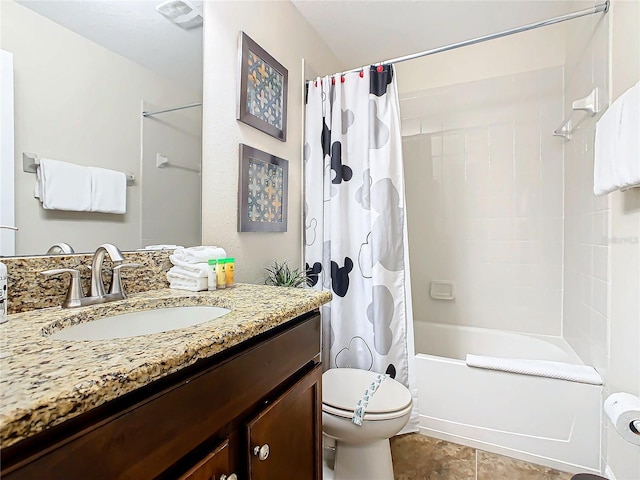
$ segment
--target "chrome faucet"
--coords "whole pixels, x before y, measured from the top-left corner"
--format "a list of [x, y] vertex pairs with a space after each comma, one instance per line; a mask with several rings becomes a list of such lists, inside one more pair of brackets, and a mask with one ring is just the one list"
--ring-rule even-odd
[[105, 254], [108, 254], [114, 265], [119, 265], [125, 260], [120, 251], [114, 244], [103, 244], [98, 247], [95, 252], [92, 260], [91, 275], [90, 297], [105, 297], [105, 290], [102, 275], [102, 268]]
[[[48, 270], [40, 273], [47, 276], [57, 275], [63, 273], [68, 273], [72, 276], [67, 294], [62, 306], [64, 308], [69, 308], [104, 303], [112, 301], [121, 300], [126, 298], [126, 294], [122, 285], [121, 276], [121, 270], [125, 268], [136, 268], [141, 265], [134, 263], [122, 263], [125, 259], [119, 249], [114, 244], [103, 244], [98, 247], [95, 252], [92, 260], [90, 289], [89, 296], [85, 296], [82, 287], [79, 271], [75, 269], [67, 268]], [[106, 293], [102, 276], [102, 270], [105, 254], [108, 254], [114, 265], [111, 284], [109, 293]]]

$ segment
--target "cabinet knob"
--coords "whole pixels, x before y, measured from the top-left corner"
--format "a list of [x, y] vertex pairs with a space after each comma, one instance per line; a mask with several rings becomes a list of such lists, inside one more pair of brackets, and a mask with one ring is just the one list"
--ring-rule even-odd
[[219, 480], [237, 480], [238, 476], [234, 473], [233, 473], [229, 475], [223, 474], [221, 475]]
[[253, 450], [253, 452], [254, 456], [258, 456], [259, 461], [264, 461], [268, 458], [270, 450], [269, 445], [267, 444], [262, 445], [264, 446], [255, 446]]

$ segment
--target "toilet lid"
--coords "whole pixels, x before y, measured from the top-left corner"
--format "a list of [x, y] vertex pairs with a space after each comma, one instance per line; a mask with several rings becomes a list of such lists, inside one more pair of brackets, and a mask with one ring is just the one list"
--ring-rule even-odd
[[[352, 413], [367, 389], [377, 378], [377, 373], [364, 370], [344, 368], [336, 368], [324, 372], [322, 380], [322, 398], [323, 404]], [[380, 414], [394, 412], [405, 409], [412, 401], [410, 392], [406, 387], [388, 376], [380, 385], [376, 392], [370, 399], [366, 410], [366, 414]]]

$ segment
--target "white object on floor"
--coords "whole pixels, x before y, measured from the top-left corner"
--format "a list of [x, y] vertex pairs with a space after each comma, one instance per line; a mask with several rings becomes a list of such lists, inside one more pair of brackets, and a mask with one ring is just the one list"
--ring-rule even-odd
[[466, 357], [466, 364], [470, 367], [482, 368], [486, 369], [503, 371], [512, 373], [544, 377], [597, 385], [602, 385], [602, 378], [594, 368], [590, 366], [572, 364], [560, 362], [538, 360], [518, 359], [467, 354]]
[[176, 249], [173, 255], [176, 260], [188, 263], [205, 263], [211, 259], [226, 258], [226, 253], [224, 249], [216, 246], [196, 246], [185, 248], [181, 247]]
[[199, 278], [203, 277], [207, 277], [209, 271], [208, 262], [198, 263], [189, 263], [177, 260], [173, 254], [168, 257], [174, 266], [171, 270], [178, 269], [177, 273], [179, 273], [186, 276], [190, 276]]
[[638, 137], [640, 130], [640, 81], [614, 101], [596, 124], [594, 162], [594, 195], [603, 195], [619, 189], [625, 189], [640, 185], [640, 141]]
[[122, 214], [126, 213], [126, 197], [127, 183], [126, 174], [118, 171], [95, 167], [89, 167], [91, 174], [91, 194], [92, 198], [91, 205], [91, 211], [96, 212], [118, 214]]
[[61, 161], [50, 159], [41, 159], [37, 172], [34, 196], [40, 200], [44, 209], [70, 211], [91, 211], [91, 172], [89, 168]]
[[375, 381], [379, 374], [369, 371], [345, 368], [327, 370], [323, 375], [322, 404], [323, 429], [324, 435], [336, 441], [334, 473], [336, 480], [355, 480], [370, 479], [393, 480], [393, 469], [389, 442], [389, 438], [398, 433], [407, 423], [410, 417], [413, 404], [410, 392], [406, 387], [393, 379], [388, 378], [378, 386], [375, 396], [370, 398], [361, 426], [352, 423], [353, 413], [365, 390]]

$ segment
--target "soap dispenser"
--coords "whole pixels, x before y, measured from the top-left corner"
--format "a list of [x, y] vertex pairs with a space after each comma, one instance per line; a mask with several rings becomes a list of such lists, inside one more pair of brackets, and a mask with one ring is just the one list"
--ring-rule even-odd
[[[8, 298], [7, 275], [7, 269], [4, 263], [0, 262], [0, 323], [3, 323], [7, 321], [7, 302]], [[16, 230], [18, 229], [16, 227], [6, 226], [0, 225], [0, 229], [1, 228]]]

